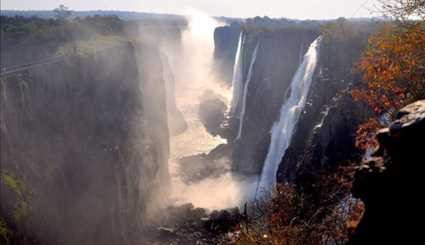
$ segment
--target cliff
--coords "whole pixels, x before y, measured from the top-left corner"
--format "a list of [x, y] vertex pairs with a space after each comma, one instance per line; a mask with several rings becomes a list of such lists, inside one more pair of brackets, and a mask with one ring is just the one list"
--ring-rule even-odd
[[[143, 224], [143, 218], [155, 191], [168, 180], [167, 166], [168, 154], [168, 131], [164, 82], [162, 76], [162, 66], [158, 50], [154, 47], [125, 42], [94, 53], [69, 55], [54, 61], [1, 77], [1, 184], [1, 215], [25, 235], [35, 237], [44, 244], [128, 244]], [[17, 190], [10, 180], [14, 180], [26, 189], [26, 193]], [[23, 214], [16, 217], [16, 212]]]
[[282, 160], [278, 174], [278, 181], [296, 181], [298, 176], [306, 174], [316, 174], [321, 170], [328, 170], [352, 161], [358, 161], [362, 154], [355, 148], [355, 134], [359, 124], [365, 121], [370, 116], [370, 112], [364, 105], [354, 102], [350, 93], [352, 87], [362, 80], [361, 74], [355, 71], [355, 65], [367, 43], [368, 33], [352, 33], [342, 36], [332, 33], [325, 35], [319, 52], [320, 54], [317, 68], [307, 100], [291, 142]]
[[[378, 25], [365, 22], [350, 22], [342, 19], [328, 25], [319, 22], [293, 23], [288, 26], [277, 28], [258, 27], [254, 24], [244, 26], [245, 38], [242, 59], [242, 88], [246, 85], [254, 50], [259, 45], [257, 56], [252, 66], [251, 79], [247, 86], [245, 110], [244, 116], [240, 113], [244, 98], [240, 98], [235, 114], [227, 122], [229, 129], [224, 135], [232, 142], [233, 154], [233, 166], [235, 170], [248, 174], [257, 174], [261, 172], [270, 142], [270, 132], [273, 124], [279, 117], [281, 107], [289, 93], [288, 89], [294, 75], [312, 41], [320, 35], [324, 36], [319, 51], [319, 58], [306, 104], [296, 127], [290, 144], [282, 160], [278, 174], [278, 181], [296, 181], [298, 176], [336, 167], [360, 158], [362, 154], [354, 147], [355, 133], [358, 125], [370, 115], [370, 111], [352, 100], [350, 93], [351, 88], [362, 80], [361, 75], [356, 72], [355, 67], [369, 36]], [[227, 47], [229, 53], [238, 46], [232, 41], [236, 32], [235, 27], [224, 27], [216, 31], [217, 38], [216, 49]], [[243, 117], [240, 139], [237, 139], [240, 116]], [[225, 51], [219, 49], [216, 53], [224, 57]]]
[[422, 141], [425, 136], [425, 99], [407, 106], [400, 110], [395, 121], [387, 128], [380, 130], [377, 136], [380, 146], [376, 151], [373, 158], [366, 162], [361, 169], [357, 171], [352, 191], [354, 196], [361, 199], [365, 203], [366, 211], [356, 231], [349, 244], [391, 244], [395, 243], [404, 244], [413, 244], [423, 239], [420, 231], [419, 216], [422, 212], [424, 201], [418, 193], [422, 192], [421, 175], [424, 170], [424, 164], [425, 160]]
[[238, 41], [239, 36], [242, 29], [240, 25], [234, 24], [233, 25], [220, 27], [216, 28], [214, 35], [214, 42], [215, 46], [214, 55], [214, 65], [215, 73], [219, 75], [220, 80], [226, 82], [230, 84], [232, 80], [234, 61], [235, 63], [235, 57]]
[[[302, 58], [312, 41], [318, 36], [318, 32], [303, 30], [288, 30], [284, 29], [273, 31], [247, 31], [243, 58], [243, 87], [246, 84], [253, 51], [258, 44], [258, 51], [256, 60], [252, 67], [252, 76], [249, 85], [247, 86], [245, 112], [243, 116], [243, 125], [240, 138], [234, 142], [233, 165], [235, 170], [248, 174], [260, 174], [270, 142], [270, 131], [274, 122], [279, 118], [280, 109], [291, 81], [300, 63]], [[237, 114], [229, 123], [234, 135], [234, 140], [238, 131], [240, 114]], [[240, 111], [243, 103], [243, 98], [241, 98], [235, 111]]]
[[188, 126], [185, 120], [184, 116], [177, 106], [176, 100], [175, 81], [175, 77], [172, 70], [169, 59], [166, 55], [162, 53], [161, 58], [163, 66], [163, 76], [165, 84], [166, 91], [166, 95], [168, 118], [168, 123], [169, 131], [171, 135], [177, 135], [183, 133], [187, 130]]

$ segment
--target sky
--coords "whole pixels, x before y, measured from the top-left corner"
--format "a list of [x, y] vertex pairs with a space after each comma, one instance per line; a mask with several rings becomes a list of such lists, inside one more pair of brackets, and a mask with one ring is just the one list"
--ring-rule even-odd
[[185, 13], [189, 9], [196, 9], [214, 16], [241, 17], [267, 16], [272, 17], [282, 17], [300, 19], [332, 19], [340, 17], [369, 17], [374, 13], [371, 13], [377, 0], [1, 0], [1, 10], [50, 10], [62, 4], [73, 10], [120, 10], [146, 12], [160, 13], [181, 14]]

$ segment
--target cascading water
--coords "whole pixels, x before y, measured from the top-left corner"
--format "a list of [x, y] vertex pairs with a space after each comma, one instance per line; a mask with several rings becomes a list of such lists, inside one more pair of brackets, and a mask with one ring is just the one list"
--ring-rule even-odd
[[233, 71], [232, 86], [232, 99], [230, 108], [229, 115], [232, 116], [235, 114], [238, 103], [241, 96], [243, 83], [242, 78], [243, 80], [243, 48], [245, 39], [245, 35], [243, 31], [240, 34], [237, 49]]
[[248, 92], [249, 85], [252, 79], [253, 69], [255, 63], [257, 58], [258, 48], [259, 50], [260, 43], [257, 43], [251, 59], [251, 61], [248, 72], [247, 78], [245, 82], [242, 99], [242, 103], [241, 110], [239, 117], [239, 124], [238, 133], [236, 139], [237, 140], [239, 140], [241, 136], [243, 127], [244, 117], [246, 109], [246, 99]]
[[[243, 67], [244, 46], [245, 42], [245, 33], [242, 31], [240, 34], [237, 49], [233, 71], [232, 86], [233, 93], [229, 114], [229, 116], [239, 118], [238, 132], [235, 140], [240, 139], [242, 132], [243, 126], [244, 116], [246, 109], [246, 99], [248, 92], [248, 88], [250, 83], [252, 79], [253, 69], [256, 61], [258, 50], [260, 45], [258, 42], [252, 55], [248, 72], [246, 79], [244, 84]], [[240, 111], [241, 112], [237, 113], [237, 109], [240, 103], [242, 103], [240, 107]]]
[[305, 105], [310, 86], [312, 82], [312, 78], [315, 71], [318, 59], [318, 53], [321, 40], [321, 36], [311, 44], [303, 60], [291, 82], [290, 88], [290, 96], [283, 104], [280, 111], [280, 117], [278, 121], [274, 123], [271, 133], [271, 141], [260, 179], [257, 189], [256, 198], [263, 194], [269, 194], [276, 184], [276, 177], [280, 162], [286, 151], [289, 145], [301, 112]]

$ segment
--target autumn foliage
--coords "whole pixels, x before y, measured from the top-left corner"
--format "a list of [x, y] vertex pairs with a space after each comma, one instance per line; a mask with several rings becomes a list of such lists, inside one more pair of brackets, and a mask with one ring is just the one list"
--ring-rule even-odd
[[370, 148], [374, 149], [378, 146], [378, 142], [375, 137], [377, 129], [381, 128], [381, 124], [377, 118], [370, 118], [369, 120], [361, 124], [356, 133], [356, 146], [357, 148], [365, 151]]
[[392, 26], [386, 26], [384, 30], [370, 38], [368, 48], [364, 54], [358, 66], [363, 73], [363, 78], [367, 83], [366, 88], [355, 90], [353, 92], [354, 98], [365, 101], [371, 106], [374, 111], [378, 114], [396, 109], [416, 98], [424, 95], [425, 81], [425, 28], [420, 24], [415, 24], [406, 29], [402, 29]]
[[254, 213], [253, 217], [240, 225], [238, 237], [236, 244], [241, 245], [257, 244], [278, 245], [284, 244], [293, 245], [341, 244], [345, 243], [363, 215], [364, 207], [360, 201], [351, 198], [350, 193], [354, 170], [356, 168], [350, 167], [337, 169], [339, 170], [319, 174], [316, 180], [312, 182], [308, 181], [312, 188], [308, 191], [291, 184], [282, 184], [277, 186], [272, 198], [270, 201], [262, 202], [258, 203]]
[[373, 133], [378, 128], [382, 126], [378, 118], [384, 114], [390, 115], [403, 106], [414, 101], [425, 97], [425, 26], [423, 22], [418, 22], [401, 25], [386, 25], [383, 30], [372, 36], [369, 41], [369, 45], [362, 57], [358, 65], [358, 69], [362, 72], [365, 83], [359, 88], [352, 91], [352, 95], [355, 100], [366, 102], [372, 109], [376, 116], [359, 127], [357, 145], [363, 149], [374, 145]]

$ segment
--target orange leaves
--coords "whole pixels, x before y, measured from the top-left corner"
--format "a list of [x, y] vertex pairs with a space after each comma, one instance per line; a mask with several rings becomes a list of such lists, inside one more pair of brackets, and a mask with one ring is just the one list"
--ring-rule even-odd
[[[358, 67], [363, 73], [364, 80], [368, 82], [368, 89], [383, 89], [383, 92], [391, 92], [392, 87], [398, 87], [401, 85], [408, 85], [411, 81], [415, 74], [424, 73], [418, 68], [425, 63], [425, 32], [424, 27], [420, 24], [415, 24], [402, 29], [392, 26], [386, 26], [382, 31], [370, 38], [368, 47], [358, 65]], [[423, 82], [423, 77], [416, 77]], [[380, 85], [379, 88], [375, 86]]]
[[366, 150], [371, 147], [374, 148], [378, 146], [378, 143], [375, 137], [377, 131], [381, 126], [379, 122], [376, 118], [371, 118], [366, 122], [360, 125], [356, 133], [356, 147], [363, 150]]
[[[386, 25], [381, 31], [370, 38], [368, 47], [361, 58], [357, 66], [363, 75], [364, 84], [360, 87], [352, 91], [352, 95], [355, 100], [366, 102], [377, 116], [387, 112], [395, 111], [405, 105], [415, 100], [425, 98], [425, 27], [423, 22], [416, 23], [403, 26]], [[357, 133], [357, 144], [359, 148], [365, 149], [376, 144], [375, 140], [373, 139], [374, 131], [380, 128], [378, 119], [372, 119], [361, 125]]]
[[297, 188], [293, 185], [287, 184], [281, 184], [276, 187], [272, 200], [258, 204], [262, 209], [255, 213], [255, 219], [251, 219], [246, 223], [242, 224], [238, 236], [238, 240], [236, 244], [244, 245], [249, 244], [262, 244], [279, 245], [283, 244], [300, 245], [333, 244], [344, 244], [352, 231], [357, 225], [364, 211], [363, 207], [361, 203], [348, 197], [350, 192], [355, 171], [355, 167], [351, 165], [346, 167], [331, 171], [318, 173], [313, 179], [308, 179], [303, 186], [310, 190]]

